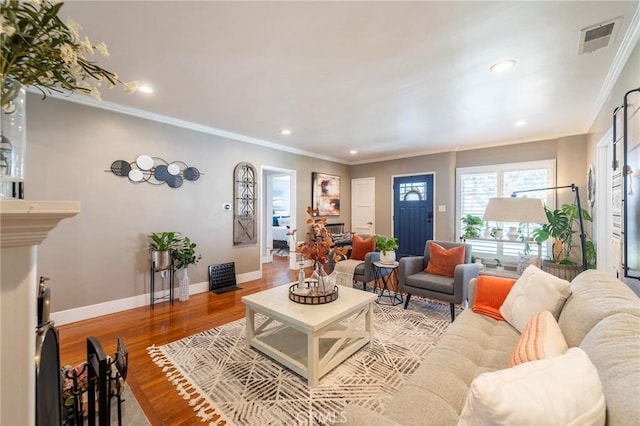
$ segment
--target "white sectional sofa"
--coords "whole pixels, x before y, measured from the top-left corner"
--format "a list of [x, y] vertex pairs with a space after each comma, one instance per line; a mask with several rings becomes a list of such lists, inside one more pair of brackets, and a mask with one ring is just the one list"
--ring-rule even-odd
[[[508, 323], [475, 313], [466, 308], [450, 327], [414, 374], [407, 381], [381, 414], [353, 405], [348, 406], [346, 412], [346, 425], [456, 425], [465, 404], [471, 383], [479, 374], [509, 368], [508, 363], [513, 349], [521, 334]], [[571, 294], [563, 306], [558, 319], [558, 324], [570, 348], [579, 346], [597, 369], [606, 403], [606, 424], [614, 426], [640, 425], [640, 299], [622, 282], [603, 272], [588, 269], [571, 282]], [[476, 281], [471, 282], [469, 306], [473, 306]]]

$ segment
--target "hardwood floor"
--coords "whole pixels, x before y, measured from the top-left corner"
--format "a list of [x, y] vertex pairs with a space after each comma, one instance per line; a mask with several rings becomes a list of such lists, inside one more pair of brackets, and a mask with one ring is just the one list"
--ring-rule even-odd
[[200, 420], [192, 409], [169, 382], [160, 368], [153, 363], [147, 353], [146, 348], [154, 344], [161, 345], [245, 317], [245, 306], [240, 300], [242, 296], [273, 287], [286, 284], [296, 280], [297, 272], [288, 270], [288, 258], [274, 256], [274, 263], [263, 265], [263, 278], [240, 284], [241, 290], [218, 295], [209, 292], [193, 295], [185, 302], [181, 302], [176, 299], [172, 305], [167, 302], [156, 303], [153, 310], [147, 306], [62, 326], [59, 327], [61, 364], [76, 365], [86, 360], [86, 337], [91, 336], [98, 338], [107, 354], [115, 353], [116, 337], [121, 336], [129, 351], [129, 370], [127, 381], [135, 396], [152, 425], [185, 425], [200, 424]]

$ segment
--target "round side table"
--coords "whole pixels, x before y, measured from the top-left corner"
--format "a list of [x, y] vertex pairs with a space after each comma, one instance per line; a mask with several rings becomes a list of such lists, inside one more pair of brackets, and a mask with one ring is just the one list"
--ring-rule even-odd
[[[394, 306], [403, 302], [403, 295], [397, 292], [398, 272], [399, 263], [397, 260], [392, 264], [386, 264], [379, 262], [373, 262], [374, 271], [374, 275], [376, 283], [376, 288], [380, 288], [380, 293], [376, 303]], [[382, 303], [382, 298], [387, 298], [388, 302]], [[389, 286], [395, 283], [395, 289], [393, 289]], [[391, 279], [395, 277], [395, 281]]]

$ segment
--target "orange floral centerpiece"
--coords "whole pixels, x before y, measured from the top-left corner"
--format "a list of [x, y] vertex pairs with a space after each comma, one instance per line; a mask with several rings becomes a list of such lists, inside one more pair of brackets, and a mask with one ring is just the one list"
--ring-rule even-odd
[[306, 259], [313, 260], [315, 264], [325, 265], [329, 260], [330, 253], [335, 261], [339, 261], [346, 253], [346, 249], [342, 248], [334, 247], [333, 237], [331, 232], [326, 227], [327, 221], [326, 217], [318, 218], [318, 209], [313, 209], [309, 206], [306, 213], [311, 217], [307, 219], [306, 224], [310, 226], [309, 232], [307, 232], [308, 239], [301, 244], [295, 249]]
[[[324, 266], [329, 260], [331, 256], [336, 262], [342, 259], [348, 249], [344, 248], [334, 247], [332, 234], [326, 227], [327, 219], [318, 217], [318, 209], [313, 209], [309, 206], [306, 211], [309, 216], [305, 224], [309, 226], [306, 240], [295, 246], [295, 250], [305, 259], [314, 261], [314, 271], [311, 277], [311, 281], [317, 281], [317, 289], [318, 293], [325, 294], [333, 291], [333, 287], [330, 283], [325, 270]], [[290, 234], [293, 238], [297, 230], [293, 230]]]

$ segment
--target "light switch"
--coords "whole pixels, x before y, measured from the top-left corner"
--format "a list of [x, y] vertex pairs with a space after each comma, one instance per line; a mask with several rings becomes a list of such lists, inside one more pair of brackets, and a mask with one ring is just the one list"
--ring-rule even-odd
[[446, 212], [446, 206], [444, 205], [438, 205], [438, 212]]

